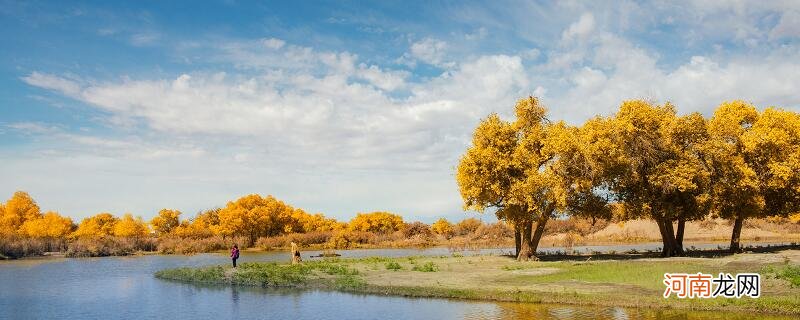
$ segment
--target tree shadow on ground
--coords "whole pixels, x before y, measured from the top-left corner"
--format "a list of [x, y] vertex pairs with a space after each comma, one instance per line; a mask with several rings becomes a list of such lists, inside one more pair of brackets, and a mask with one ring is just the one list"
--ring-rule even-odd
[[[649, 250], [642, 252], [633, 250], [621, 253], [613, 252], [592, 253], [582, 254], [552, 253], [537, 254], [539, 261], [591, 261], [614, 260], [628, 260], [645, 259], [660, 258], [661, 254], [660, 250]], [[685, 250], [683, 257], [714, 258], [718, 258], [732, 255], [726, 248], [716, 249], [694, 249], [690, 248]], [[800, 249], [800, 244], [788, 244], [786, 245], [778, 245], [748, 246], [743, 248], [743, 253], [774, 253], [780, 251], [793, 249], [797, 250]], [[517, 257], [510, 255], [503, 255], [512, 259]]]

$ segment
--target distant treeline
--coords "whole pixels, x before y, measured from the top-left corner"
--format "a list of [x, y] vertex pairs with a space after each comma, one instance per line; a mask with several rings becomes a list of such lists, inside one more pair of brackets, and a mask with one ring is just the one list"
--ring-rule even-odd
[[235, 243], [245, 247], [257, 246], [266, 249], [287, 247], [292, 240], [302, 245], [318, 245], [322, 248], [346, 248], [365, 245], [405, 246], [434, 244], [437, 239], [448, 239], [454, 236], [480, 234], [479, 240], [501, 242], [511, 235], [511, 229], [503, 224], [484, 224], [479, 219], [469, 218], [454, 224], [442, 218], [430, 225], [420, 222], [406, 223], [400, 215], [387, 212], [359, 213], [347, 223], [318, 214], [311, 214], [287, 204], [271, 196], [248, 195], [227, 203], [225, 207], [202, 211], [190, 219], [182, 219], [181, 211], [162, 208], [152, 220], [147, 221], [128, 213], [120, 217], [107, 213], [100, 213], [84, 219], [76, 225], [70, 218], [51, 211], [43, 213], [28, 193], [19, 190], [4, 204], [0, 202], [0, 254], [12, 257], [41, 254], [50, 251], [62, 251], [74, 256], [119, 255], [141, 250], [148, 251], [156, 250], [167, 253], [181, 253], [204, 252], [224, 249]]

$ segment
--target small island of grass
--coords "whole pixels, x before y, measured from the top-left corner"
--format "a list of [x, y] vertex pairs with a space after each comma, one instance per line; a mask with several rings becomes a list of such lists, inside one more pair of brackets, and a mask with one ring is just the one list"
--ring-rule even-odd
[[[313, 288], [375, 294], [484, 300], [609, 306], [764, 312], [769, 313], [800, 314], [800, 250], [784, 250], [773, 253], [758, 253], [710, 258], [691, 257], [658, 259], [636, 254], [611, 256], [544, 256], [541, 261], [519, 262], [504, 256], [459, 256], [390, 258], [328, 259], [305, 262], [299, 265], [276, 263], [243, 263], [236, 269], [225, 266], [168, 269], [155, 273], [158, 278], [186, 282], [268, 287]], [[664, 272], [677, 273], [731, 273], [758, 272], [762, 275], [761, 298], [663, 299], [663, 276]]]

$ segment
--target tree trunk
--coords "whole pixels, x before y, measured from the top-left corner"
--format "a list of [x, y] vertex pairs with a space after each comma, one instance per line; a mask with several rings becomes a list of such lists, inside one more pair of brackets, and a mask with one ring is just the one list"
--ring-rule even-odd
[[512, 226], [514, 227], [515, 241], [515, 257], [518, 257], [520, 252], [521, 246], [521, 232], [519, 227], [516, 223]]
[[682, 256], [686, 254], [685, 253], [683, 246], [683, 241], [685, 230], [685, 219], [681, 218], [678, 221], [677, 230], [675, 236], [676, 247], [675, 249], [678, 254]]
[[741, 232], [743, 225], [744, 217], [737, 217], [734, 222], [731, 240], [730, 245], [730, 253], [734, 254], [741, 252], [740, 241], [741, 236]]
[[521, 245], [519, 255], [518, 253], [517, 260], [520, 261], [528, 261], [533, 254], [531, 241], [532, 237], [531, 232], [532, 234], [532, 221], [526, 221], [522, 223]]
[[671, 222], [664, 218], [655, 218], [661, 235], [663, 247], [661, 257], [671, 257], [675, 255], [675, 240], [674, 235], [672, 231], [672, 227]]
[[538, 248], [538, 245], [543, 235], [545, 228], [546, 223], [549, 219], [550, 215], [548, 212], [547, 214], [543, 214], [537, 222], [536, 228], [533, 234], [532, 239], [532, 247], [531, 245], [533, 255], [535, 255]]

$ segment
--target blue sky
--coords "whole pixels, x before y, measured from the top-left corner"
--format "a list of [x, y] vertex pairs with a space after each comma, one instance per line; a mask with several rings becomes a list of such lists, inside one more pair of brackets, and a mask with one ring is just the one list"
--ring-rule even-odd
[[529, 95], [539, 95], [550, 110], [550, 118], [577, 124], [596, 114], [611, 114], [623, 99], [642, 98], [676, 103], [680, 112], [698, 111], [708, 115], [721, 101], [742, 98], [762, 107], [775, 105], [800, 112], [800, 47], [800, 5], [795, 1], [688, 1], [664, 3], [639, 2], [418, 1], [347, 2], [145, 1], [130, 2], [0, 1], [0, 162], [0, 195], [10, 196], [15, 190], [28, 190], [42, 207], [79, 219], [99, 212], [132, 213], [150, 218], [162, 207], [177, 208], [189, 215], [250, 193], [271, 194], [293, 205], [343, 219], [364, 211], [389, 210], [429, 222], [440, 216], [457, 219], [475, 214], [462, 212], [453, 170], [477, 122], [492, 111], [508, 117], [516, 99]]

